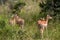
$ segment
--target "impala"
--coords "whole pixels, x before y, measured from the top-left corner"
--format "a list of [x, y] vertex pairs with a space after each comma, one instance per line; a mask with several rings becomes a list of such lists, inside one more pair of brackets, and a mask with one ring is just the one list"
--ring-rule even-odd
[[16, 23], [17, 24], [20, 26], [21, 26], [22, 29], [24, 26], [24, 19], [21, 18], [17, 15], [15, 15]]
[[45, 20], [44, 18], [42, 19], [37, 21], [38, 26], [42, 37], [43, 39], [43, 34], [45, 27], [47, 31], [48, 20], [53, 18], [49, 15], [48, 14]]
[[10, 20], [9, 23], [13, 25], [13, 24], [17, 24], [22, 27], [21, 28], [25, 27], [24, 26], [24, 19], [20, 18], [16, 13]]

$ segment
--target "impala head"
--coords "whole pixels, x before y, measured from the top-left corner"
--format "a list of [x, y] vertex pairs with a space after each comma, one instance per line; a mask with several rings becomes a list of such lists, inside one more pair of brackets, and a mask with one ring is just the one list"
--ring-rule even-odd
[[15, 20], [18, 20], [20, 18], [16, 13], [14, 16]]
[[47, 19], [51, 19], [53, 18], [49, 15], [47, 15]]
[[46, 20], [44, 18], [40, 18], [42, 20]]

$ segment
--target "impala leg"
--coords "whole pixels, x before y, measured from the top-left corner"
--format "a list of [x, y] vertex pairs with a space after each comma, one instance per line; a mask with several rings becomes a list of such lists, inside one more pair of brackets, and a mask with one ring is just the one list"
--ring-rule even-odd
[[21, 25], [22, 30], [24, 27], [24, 25]]
[[41, 38], [43, 38], [43, 30], [41, 28], [40, 32], [41, 34]]
[[46, 31], [47, 39], [45, 40], [48, 40], [48, 30], [46, 26]]
[[24, 27], [24, 22], [21, 26], [22, 30]]
[[43, 40], [43, 36], [44, 28], [43, 26], [40, 30], [42, 40]]
[[24, 27], [24, 19], [22, 22], [21, 28], [23, 29]]

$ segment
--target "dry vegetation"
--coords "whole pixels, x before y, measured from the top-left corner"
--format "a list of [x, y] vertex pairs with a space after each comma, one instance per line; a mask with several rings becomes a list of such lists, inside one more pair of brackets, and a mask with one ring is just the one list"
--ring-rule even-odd
[[[53, 18], [52, 20], [49, 20], [49, 23], [48, 23], [48, 30], [46, 31], [46, 30], [44, 30], [44, 38], [42, 40], [60, 40], [60, 32], [59, 31], [60, 31], [60, 12], [59, 11], [56, 11], [56, 9], [53, 10], [53, 7], [49, 4], [51, 2], [51, 0], [47, 1], [47, 0], [43, 0], [42, 2], [41, 0], [17, 0], [17, 1], [11, 1], [9, 0], [9, 1], [7, 1], [5, 4], [0, 5], [0, 40], [41, 40], [40, 32], [37, 25], [37, 20], [39, 20], [41, 17], [44, 17], [45, 18], [47, 14], [51, 14]], [[24, 29], [21, 29], [21, 27], [19, 27], [17, 24], [12, 26], [9, 24], [9, 20], [13, 14], [14, 15], [16, 12], [19, 16], [25, 20]], [[10, 8], [10, 6], [8, 4], [12, 4], [13, 6], [11, 6], [12, 8]], [[17, 5], [18, 3], [23, 3], [18, 5]], [[56, 5], [58, 5], [57, 3]], [[18, 8], [17, 6], [19, 6]], [[46, 32], [48, 32], [48, 34]], [[7, 3], [9, 3], [7, 4]], [[40, 4], [40, 3], [42, 3]]]

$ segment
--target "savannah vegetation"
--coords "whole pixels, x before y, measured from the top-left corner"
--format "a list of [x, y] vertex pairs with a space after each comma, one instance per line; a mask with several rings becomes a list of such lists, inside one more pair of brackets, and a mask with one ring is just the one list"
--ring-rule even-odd
[[[48, 33], [48, 35], [44, 29], [44, 38], [42, 39], [46, 40], [48, 37], [48, 40], [60, 40], [60, 0], [0, 0], [0, 40], [41, 40], [40, 32], [37, 25], [37, 21], [41, 18], [46, 18], [47, 14], [48, 14], [53, 17], [51, 18], [53, 19], [49, 20], [47, 31]], [[10, 17], [11, 19], [13, 14], [14, 16], [14, 14], [18, 14], [19, 17], [23, 18], [25, 22], [24, 25], [24, 29], [20, 29], [22, 28], [18, 26], [20, 25], [14, 24], [16, 25], [10, 25], [9, 23]]]

